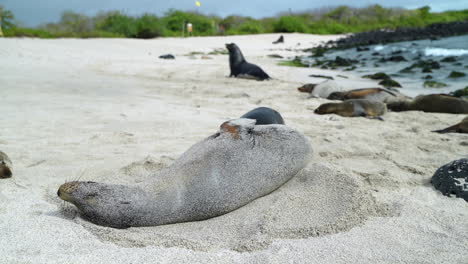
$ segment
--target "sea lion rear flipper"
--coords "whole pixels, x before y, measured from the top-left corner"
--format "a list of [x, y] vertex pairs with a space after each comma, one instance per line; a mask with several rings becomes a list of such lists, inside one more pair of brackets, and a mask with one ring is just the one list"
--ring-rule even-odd
[[381, 121], [386, 121], [380, 116], [368, 116], [365, 118], [371, 119], [375, 119]]
[[456, 124], [456, 125], [448, 127], [444, 129], [431, 131], [431, 132], [440, 133], [454, 133], [458, 132], [459, 126], [459, 124]]

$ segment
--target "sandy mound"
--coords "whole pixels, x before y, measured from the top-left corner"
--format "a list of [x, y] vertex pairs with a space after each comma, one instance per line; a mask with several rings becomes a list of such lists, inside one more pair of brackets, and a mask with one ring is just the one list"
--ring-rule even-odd
[[[239, 209], [222, 216], [203, 221], [142, 228], [117, 229], [98, 226], [81, 219], [76, 213], [70, 214], [70, 207], [65, 208], [67, 216], [72, 217], [76, 223], [82, 225], [101, 240], [111, 242], [124, 247], [138, 247], [151, 246], [178, 247], [196, 250], [207, 251], [215, 249], [229, 249], [239, 251], [250, 251], [264, 249], [276, 239], [293, 239], [324, 235], [348, 230], [364, 222], [368, 217], [387, 214], [384, 206], [379, 206], [370, 195], [369, 190], [356, 179], [349, 175], [338, 172], [319, 164], [311, 164], [278, 190]], [[154, 161], [150, 157], [142, 161], [133, 163], [120, 169], [113, 182], [126, 183], [141, 182], [143, 175], [159, 169], [167, 165], [167, 158], [161, 161]], [[99, 181], [110, 179], [106, 176], [94, 180]]]

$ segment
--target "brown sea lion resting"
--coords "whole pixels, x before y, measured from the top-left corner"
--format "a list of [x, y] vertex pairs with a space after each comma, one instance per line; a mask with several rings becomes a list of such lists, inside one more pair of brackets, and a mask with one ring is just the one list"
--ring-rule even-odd
[[432, 94], [430, 95], [421, 95], [417, 97], [411, 101], [401, 101], [389, 103], [387, 105], [388, 109], [398, 112], [403, 111], [409, 111], [414, 110], [428, 112], [444, 113], [463, 114], [468, 113], [468, 100], [463, 99], [444, 94]]
[[57, 193], [60, 198], [75, 205], [83, 216], [96, 224], [121, 228], [133, 226], [151, 226], [207, 219], [230, 212], [258, 198], [268, 194], [280, 187], [306, 166], [312, 156], [312, 149], [306, 137], [299, 132], [284, 125], [255, 125], [256, 120], [240, 118], [223, 123], [218, 132], [196, 144], [189, 149], [169, 167], [155, 172], [144, 182], [131, 185], [123, 185], [76, 181], [63, 184]]
[[387, 89], [379, 88], [364, 88], [362, 89], [358, 89], [347, 91], [334, 92], [329, 95], [327, 99], [332, 100], [337, 100], [360, 99], [364, 99], [383, 102], [386, 103], [399, 100], [403, 100], [406, 97], [396, 92], [391, 91]]
[[441, 130], [432, 131], [434, 132], [441, 133], [468, 133], [468, 116], [461, 121], [461, 122], [457, 124]]
[[12, 172], [11, 170], [12, 166], [12, 163], [8, 156], [4, 153], [5, 152], [0, 151], [0, 179], [13, 177], [12, 176]]
[[360, 116], [365, 117], [379, 117], [385, 114], [387, 110], [386, 105], [382, 102], [363, 99], [352, 99], [339, 103], [326, 103], [319, 106], [314, 112], [317, 114], [336, 114], [345, 117], [356, 117]]

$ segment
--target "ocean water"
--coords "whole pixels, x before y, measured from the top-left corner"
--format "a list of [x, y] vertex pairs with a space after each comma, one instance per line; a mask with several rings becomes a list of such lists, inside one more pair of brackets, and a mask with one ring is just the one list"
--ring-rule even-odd
[[[455, 37], [445, 38], [437, 40], [425, 40], [393, 43], [384, 45], [378, 45], [368, 46], [369, 50], [358, 52], [356, 48], [330, 52], [325, 54], [325, 59], [333, 59], [337, 56], [360, 61], [355, 65], [357, 68], [349, 72], [360, 75], [372, 74], [378, 72], [385, 72], [402, 85], [401, 92], [410, 96], [415, 96], [421, 94], [442, 93], [446, 93], [463, 88], [468, 86], [468, 39], [468, 35]], [[401, 70], [421, 60], [432, 60], [440, 63], [440, 69], [433, 69], [430, 73], [422, 72], [422, 68], [415, 68], [409, 73], [401, 72]], [[433, 78], [428, 80], [443, 82], [449, 86], [442, 88], [427, 88], [423, 87], [425, 79], [423, 79], [429, 75]], [[399, 62], [389, 61], [383, 62], [382, 58], [389, 58], [392, 56], [402, 56], [407, 60]], [[464, 72], [467, 76], [459, 78], [448, 78], [451, 71]], [[454, 57], [455, 62], [440, 62], [447, 57]], [[315, 59], [307, 59], [313, 63]]]

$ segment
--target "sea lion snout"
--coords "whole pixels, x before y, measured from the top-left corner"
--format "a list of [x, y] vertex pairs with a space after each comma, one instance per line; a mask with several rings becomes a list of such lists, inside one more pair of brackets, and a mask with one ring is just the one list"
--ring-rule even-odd
[[12, 177], [12, 173], [9, 167], [2, 161], [2, 164], [0, 164], [0, 178], [8, 178]]
[[65, 201], [72, 202], [72, 196], [74, 192], [78, 189], [80, 182], [76, 181], [71, 181], [73, 182], [68, 182], [60, 186], [57, 192], [57, 194], [59, 197], [61, 199]]

